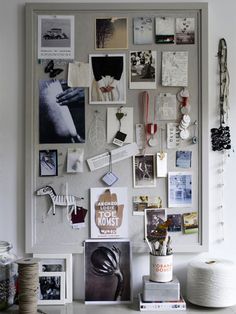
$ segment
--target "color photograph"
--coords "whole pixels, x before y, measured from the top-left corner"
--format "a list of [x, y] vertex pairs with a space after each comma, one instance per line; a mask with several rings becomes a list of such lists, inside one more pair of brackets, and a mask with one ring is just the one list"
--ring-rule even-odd
[[107, 18], [96, 18], [96, 43], [95, 47], [97, 51], [98, 50], [127, 49], [128, 47], [128, 19], [123, 17], [111, 17]]
[[90, 79], [89, 100], [90, 104], [125, 104], [126, 100], [126, 82], [125, 59], [125, 54], [111, 54], [107, 55], [99, 54], [89, 55], [90, 71]]

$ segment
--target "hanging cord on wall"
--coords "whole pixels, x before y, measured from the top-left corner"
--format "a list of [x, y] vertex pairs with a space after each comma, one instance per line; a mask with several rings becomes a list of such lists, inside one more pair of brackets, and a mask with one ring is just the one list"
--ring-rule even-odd
[[218, 55], [218, 59], [220, 74], [220, 78], [219, 76], [220, 82], [219, 100], [220, 110], [220, 128], [211, 128], [211, 134], [212, 150], [215, 151], [229, 150], [231, 147], [230, 131], [229, 126], [227, 126], [229, 106], [228, 104], [229, 84], [230, 78], [229, 80], [229, 75], [227, 65], [227, 47], [225, 39], [221, 38], [219, 42], [218, 52], [217, 57]]

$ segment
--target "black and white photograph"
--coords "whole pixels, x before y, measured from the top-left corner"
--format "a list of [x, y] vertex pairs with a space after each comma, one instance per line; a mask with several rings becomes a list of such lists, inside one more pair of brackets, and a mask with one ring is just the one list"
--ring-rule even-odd
[[153, 19], [150, 17], [136, 17], [134, 18], [133, 19], [133, 28], [134, 40], [134, 44], [152, 44], [153, 42]]
[[134, 188], [153, 187], [157, 186], [156, 185], [155, 170], [155, 156], [151, 154], [148, 154], [144, 155], [137, 155], [133, 157], [133, 170]]
[[146, 51], [131, 51], [130, 53], [129, 68], [129, 81], [130, 79], [129, 85], [130, 89], [155, 89], [157, 84], [156, 79], [157, 75], [156, 74], [156, 51], [148, 50], [144, 50]]
[[65, 278], [63, 279], [65, 282], [65, 303], [71, 303], [73, 299], [73, 292], [72, 271], [72, 254], [39, 254], [32, 254], [35, 258], [39, 259], [39, 273], [43, 276], [45, 277], [54, 273], [58, 274], [62, 273]]
[[188, 172], [169, 172], [168, 175], [168, 207], [191, 207], [192, 205], [192, 173]]
[[176, 167], [183, 168], [191, 168], [192, 160], [192, 151], [176, 151]]
[[38, 59], [74, 59], [74, 16], [58, 15], [38, 15]]
[[125, 17], [108, 17], [106, 18], [96, 18], [96, 23], [95, 21], [96, 27], [95, 31], [96, 35], [96, 41], [95, 46], [96, 50], [111, 50], [115, 49], [120, 50], [129, 48], [128, 47], [128, 19]]
[[145, 239], [148, 238], [150, 238], [155, 232], [158, 226], [164, 223], [166, 219], [166, 210], [162, 208], [159, 209], [155, 208], [146, 208], [145, 211]]
[[176, 44], [194, 44], [195, 42], [195, 19], [193, 18], [176, 18]]
[[85, 243], [84, 259], [85, 271], [85, 304], [93, 303], [96, 304], [130, 303], [132, 301], [131, 274], [132, 274], [131, 267], [132, 263], [131, 258], [131, 246], [129, 241], [125, 239], [115, 240], [109, 239], [111, 240], [86, 240]]
[[39, 138], [40, 144], [63, 143], [85, 143], [85, 97], [83, 88], [69, 88], [66, 80], [58, 80], [55, 79], [51, 80], [39, 80]]
[[58, 174], [58, 157], [57, 150], [40, 150], [39, 153], [39, 176], [57, 176]]
[[90, 71], [90, 79], [89, 100], [90, 104], [126, 104], [126, 81], [125, 58], [125, 54], [111, 54], [107, 55], [101, 54], [89, 55]]
[[65, 273], [63, 272], [52, 272], [48, 273], [39, 273], [39, 297], [38, 304], [64, 304], [65, 302]]
[[167, 214], [167, 219], [169, 224], [168, 227], [168, 231], [171, 232], [180, 232], [182, 228], [182, 215], [180, 214], [169, 214], [168, 216]]
[[175, 35], [175, 19], [172, 17], [156, 17], [155, 22], [155, 43], [160, 44], [172, 44], [174, 43]]

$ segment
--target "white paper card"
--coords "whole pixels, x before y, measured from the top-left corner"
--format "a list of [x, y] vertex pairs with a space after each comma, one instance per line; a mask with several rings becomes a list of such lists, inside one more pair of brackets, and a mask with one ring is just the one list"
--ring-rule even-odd
[[163, 52], [162, 55], [162, 85], [165, 86], [188, 86], [188, 52], [186, 51], [177, 51], [173, 52]]
[[[113, 163], [115, 163], [130, 157], [139, 153], [138, 147], [136, 143], [131, 143], [119, 148], [111, 150], [112, 162]], [[109, 165], [110, 158], [109, 157], [109, 153], [104, 153], [99, 155], [98, 155], [87, 160], [88, 165], [90, 169], [90, 171], [93, 171]]]
[[180, 136], [179, 132], [178, 125], [177, 123], [168, 123], [167, 126], [167, 147], [168, 149], [172, 149], [178, 147], [180, 144]]
[[89, 87], [89, 63], [77, 62], [73, 62], [75, 63], [69, 63], [68, 72], [68, 86], [71, 87]]
[[167, 169], [167, 153], [161, 152], [162, 153], [157, 153], [157, 177], [167, 177], [168, 172]]
[[146, 140], [145, 125], [143, 124], [136, 124], [136, 142], [138, 146], [138, 147], [140, 150], [145, 148]]
[[174, 95], [167, 93], [162, 93], [156, 97], [156, 105], [157, 111], [156, 109], [157, 115], [157, 119], [160, 120], [176, 120], [177, 118], [177, 106], [176, 95]]
[[68, 173], [72, 173], [83, 172], [83, 167], [84, 149], [82, 148], [68, 148], [67, 159], [67, 171]]

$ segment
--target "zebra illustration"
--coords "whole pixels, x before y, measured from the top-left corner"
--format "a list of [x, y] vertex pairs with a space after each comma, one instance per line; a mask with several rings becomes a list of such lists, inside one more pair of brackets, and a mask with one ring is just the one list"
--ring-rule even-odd
[[50, 186], [46, 186], [37, 190], [36, 193], [38, 196], [45, 195], [49, 195], [50, 199], [51, 197], [52, 204], [47, 213], [48, 214], [49, 214], [51, 210], [54, 216], [55, 214], [56, 206], [66, 206], [68, 215], [72, 215], [71, 214], [74, 210], [76, 214], [76, 199], [80, 200], [83, 199], [72, 195], [57, 195], [54, 189]]

